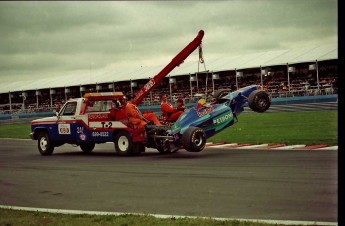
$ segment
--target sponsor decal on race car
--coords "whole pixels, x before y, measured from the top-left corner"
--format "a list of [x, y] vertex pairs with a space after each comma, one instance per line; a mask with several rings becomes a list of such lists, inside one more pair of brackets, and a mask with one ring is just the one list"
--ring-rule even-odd
[[233, 113], [231, 112], [224, 115], [221, 115], [221, 116], [214, 119], [213, 120], [213, 124], [220, 124], [228, 120], [233, 118]]
[[61, 134], [71, 134], [70, 124], [58, 124], [58, 133]]
[[201, 110], [197, 110], [196, 112], [199, 117], [202, 117], [206, 115], [207, 114], [211, 113], [214, 109], [214, 107], [212, 106], [205, 108]]

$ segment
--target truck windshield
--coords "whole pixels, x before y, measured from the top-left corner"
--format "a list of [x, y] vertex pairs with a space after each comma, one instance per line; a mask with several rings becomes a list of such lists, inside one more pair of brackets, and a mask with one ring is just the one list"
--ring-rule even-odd
[[76, 111], [77, 103], [78, 102], [68, 102], [63, 109], [61, 113], [61, 115], [74, 115]]

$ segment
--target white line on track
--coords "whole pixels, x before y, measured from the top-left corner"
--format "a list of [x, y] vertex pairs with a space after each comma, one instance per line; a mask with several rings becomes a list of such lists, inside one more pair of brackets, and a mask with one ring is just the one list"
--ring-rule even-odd
[[260, 148], [266, 147], [269, 145], [267, 144], [262, 144], [258, 145], [252, 145], [248, 146], [238, 147], [238, 149], [245, 149]]
[[208, 147], [216, 148], [229, 147], [234, 146], [239, 144], [236, 143], [233, 143], [229, 144], [224, 144], [218, 145], [210, 146]]
[[285, 150], [288, 149], [301, 148], [307, 146], [305, 145], [289, 145], [291, 146], [286, 146], [274, 148], [270, 148], [273, 149], [281, 149]]
[[330, 147], [319, 148], [316, 150], [338, 150], [338, 146], [328, 146]]
[[148, 216], [152, 216], [158, 218], [169, 219], [173, 218], [177, 219], [186, 218], [197, 219], [195, 218], [208, 219], [212, 219], [220, 221], [229, 221], [233, 220], [260, 223], [276, 224], [291, 225], [315, 225], [332, 226], [336, 226], [339, 224], [336, 222], [328, 222], [306, 221], [280, 220], [271, 220], [253, 219], [231, 218], [217, 218], [205, 217], [189, 216], [173, 215], [151, 214], [128, 213], [116, 212], [91, 211], [73, 210], [56, 209], [40, 208], [23, 207], [15, 206], [0, 205], [0, 208], [4, 209], [17, 210], [40, 212], [52, 213], [61, 214], [74, 214], [79, 215], [83, 214], [92, 215], [112, 215], [117, 216], [129, 214], [135, 215]]

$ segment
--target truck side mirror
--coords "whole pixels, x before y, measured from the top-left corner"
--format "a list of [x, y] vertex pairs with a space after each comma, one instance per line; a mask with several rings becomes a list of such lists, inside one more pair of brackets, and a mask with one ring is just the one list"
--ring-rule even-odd
[[60, 119], [61, 116], [60, 116], [58, 111], [55, 112], [57, 119]]

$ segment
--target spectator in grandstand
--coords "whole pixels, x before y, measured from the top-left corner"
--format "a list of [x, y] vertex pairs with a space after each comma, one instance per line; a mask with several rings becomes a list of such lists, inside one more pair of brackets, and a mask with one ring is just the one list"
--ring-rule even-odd
[[167, 122], [175, 122], [184, 111], [178, 109], [174, 107], [173, 107], [171, 103], [167, 101], [167, 96], [164, 94], [162, 94], [161, 97], [161, 108], [162, 114]]
[[139, 126], [140, 127], [144, 127], [148, 122], [152, 122], [156, 125], [160, 126], [162, 125], [159, 121], [156, 115], [152, 112], [147, 112], [142, 114], [135, 104], [133, 104], [133, 97], [129, 96], [127, 97], [128, 101], [125, 100], [125, 110], [130, 122], [135, 125]]
[[183, 99], [179, 98], [176, 103], [177, 103], [177, 110], [181, 111], [185, 111], [186, 108], [185, 107]]

